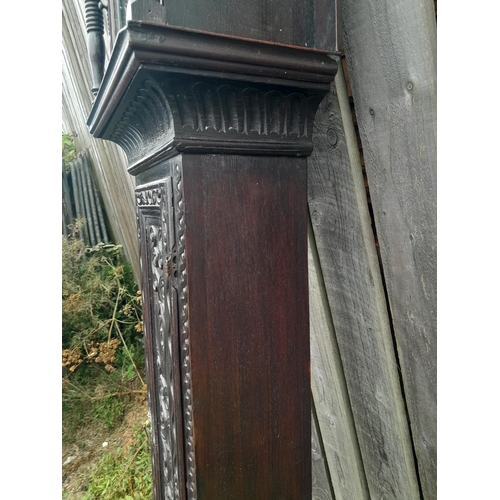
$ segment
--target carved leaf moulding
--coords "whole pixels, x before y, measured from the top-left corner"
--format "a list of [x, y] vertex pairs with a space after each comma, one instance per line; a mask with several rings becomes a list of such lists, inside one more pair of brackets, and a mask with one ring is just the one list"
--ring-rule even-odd
[[319, 103], [328, 91], [337, 69], [337, 62], [322, 51], [286, 46], [130, 21], [127, 28], [120, 33], [88, 121], [89, 129], [94, 136], [116, 142], [126, 151], [133, 174], [137, 164], [160, 156], [164, 159], [181, 152], [283, 155], [308, 155], [311, 151], [312, 122]]
[[322, 96], [309, 92], [301, 92], [288, 88], [274, 88], [267, 86], [249, 86], [243, 82], [233, 82], [211, 78], [203, 81], [191, 76], [173, 77], [164, 72], [158, 74], [143, 70], [134, 81], [121, 106], [116, 112], [103, 137], [120, 145], [128, 156], [131, 173], [136, 173], [135, 164], [160, 152], [167, 158], [181, 152], [211, 152], [249, 154], [308, 155], [312, 149], [311, 139], [314, 116]]
[[167, 68], [177, 68], [183, 72], [200, 72], [230, 75], [250, 81], [279, 81], [292, 85], [296, 82], [306, 87], [328, 86], [335, 76], [338, 64], [327, 52], [220, 35], [213, 34], [145, 22], [128, 21], [127, 27], [118, 34], [109, 63], [88, 121], [91, 133], [98, 135], [117, 103], [116, 97], [121, 96], [139, 68], [149, 64]]

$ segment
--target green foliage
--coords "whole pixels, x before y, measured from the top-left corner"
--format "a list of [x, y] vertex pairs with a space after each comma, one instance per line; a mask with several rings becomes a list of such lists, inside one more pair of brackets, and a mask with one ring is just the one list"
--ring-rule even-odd
[[62, 420], [63, 442], [74, 442], [77, 436], [78, 429], [87, 425], [108, 430], [113, 430], [121, 424], [134, 395], [142, 394], [140, 389], [133, 391], [137, 385], [137, 379], [129, 380], [125, 372], [119, 368], [110, 374], [99, 365], [83, 364], [71, 378], [63, 378], [62, 408]]
[[[62, 424], [63, 442], [77, 444], [79, 448], [86, 446], [87, 428], [108, 432], [123, 424], [119, 431], [126, 426], [124, 418], [128, 410], [135, 402], [134, 397], [145, 398], [143, 330], [141, 296], [128, 263], [124, 259], [120, 245], [102, 243], [90, 248], [85, 246], [80, 236], [85, 220], [75, 220], [72, 237], [62, 237]], [[149, 440], [145, 427], [135, 430], [135, 442], [125, 450], [106, 451], [97, 464], [89, 480], [84, 500], [150, 500], [152, 496], [152, 477]], [[76, 158], [71, 136], [63, 135], [63, 159], [66, 165]], [[69, 494], [64, 491], [63, 498]]]
[[142, 336], [141, 309], [141, 299], [134, 281], [130, 266], [122, 257], [121, 246], [101, 243], [91, 248], [85, 248], [81, 239], [63, 237], [62, 242], [62, 345], [64, 349], [74, 349], [78, 347], [88, 355], [93, 342], [107, 342], [113, 337], [123, 343], [121, 335], [127, 345], [136, 345]]
[[62, 133], [62, 159], [64, 162], [64, 164], [67, 171], [69, 168], [69, 163], [76, 159], [76, 152], [75, 148], [72, 134], [66, 134]]
[[152, 496], [152, 480], [149, 437], [146, 427], [136, 429], [135, 443], [126, 450], [118, 449], [113, 452], [105, 453], [101, 458], [92, 472], [87, 487], [87, 491], [82, 500], [150, 500]]
[[121, 422], [127, 408], [127, 402], [122, 397], [121, 399], [111, 395], [104, 398], [93, 401], [92, 406], [92, 412], [94, 420], [102, 423], [109, 430], [117, 426]]
[[[82, 222], [76, 220], [73, 237], [62, 239], [62, 339], [63, 395], [63, 440], [72, 441], [78, 428], [91, 422], [111, 430], [120, 423], [127, 408], [131, 391], [144, 392], [144, 382], [141, 376], [144, 366], [144, 351], [142, 342], [141, 296], [134, 281], [130, 267], [123, 257], [120, 245], [102, 244], [87, 249], [78, 235]], [[139, 379], [142, 386], [136, 387]]]

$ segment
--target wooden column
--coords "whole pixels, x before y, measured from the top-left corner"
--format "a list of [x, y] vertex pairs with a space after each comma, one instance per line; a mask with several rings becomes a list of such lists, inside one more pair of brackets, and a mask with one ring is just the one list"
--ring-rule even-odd
[[307, 250], [307, 189], [306, 156], [311, 154], [313, 117], [335, 74], [337, 64], [324, 52], [131, 21], [119, 37], [88, 122], [92, 135], [117, 142], [127, 153], [131, 174], [135, 176], [143, 292], [148, 388], [152, 419], [155, 500], [178, 499], [262, 499], [305, 500], [311, 498], [311, 427]]

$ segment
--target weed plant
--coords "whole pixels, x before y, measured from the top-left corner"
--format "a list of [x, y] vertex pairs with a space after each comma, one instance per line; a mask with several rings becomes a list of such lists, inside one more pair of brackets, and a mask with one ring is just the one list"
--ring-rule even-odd
[[150, 455], [150, 441], [146, 426], [136, 429], [135, 443], [126, 450], [118, 449], [113, 452], [105, 453], [96, 465], [90, 477], [87, 491], [81, 500], [150, 500], [152, 496], [151, 462]]
[[78, 428], [91, 423], [111, 429], [119, 424], [132, 397], [138, 393], [146, 394], [142, 375], [144, 367], [144, 351], [142, 341], [141, 299], [129, 265], [124, 259], [119, 245], [101, 244], [87, 249], [78, 235], [81, 230], [82, 221], [76, 221], [72, 237], [62, 239], [62, 304], [63, 440], [73, 442]]
[[[102, 244], [89, 248], [85, 246], [80, 236], [85, 220], [75, 220], [71, 236], [62, 238], [62, 425], [63, 442], [74, 443], [81, 449], [86, 446], [85, 437], [77, 432], [82, 428], [111, 430], [120, 424], [133, 398], [145, 398], [143, 333], [140, 295], [129, 265], [125, 260], [120, 245]], [[144, 426], [134, 429], [135, 439], [130, 447], [105, 452], [93, 467], [90, 477], [86, 477], [87, 490], [82, 500], [150, 500], [152, 496], [152, 477], [148, 428]], [[66, 170], [77, 157], [72, 134], [62, 134], [62, 157]], [[70, 497], [66, 490], [62, 498]]]
[[66, 170], [70, 169], [69, 168], [69, 164], [76, 159], [76, 152], [74, 143], [73, 138], [73, 134], [68, 134], [62, 133], [62, 159], [64, 163]]

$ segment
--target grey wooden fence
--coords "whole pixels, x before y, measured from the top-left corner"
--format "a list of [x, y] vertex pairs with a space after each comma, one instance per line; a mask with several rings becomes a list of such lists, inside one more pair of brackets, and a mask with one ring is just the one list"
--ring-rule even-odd
[[[343, 0], [341, 8], [349, 85], [341, 68], [318, 112], [314, 129], [314, 152], [308, 161], [310, 230], [309, 235], [309, 262], [313, 420], [312, 438], [313, 470], [313, 498], [320, 500], [435, 500], [436, 494], [436, 101], [436, 21], [433, 1], [412, 0]], [[84, 121], [90, 105], [90, 83], [84, 38], [82, 0], [63, 0], [64, 60], [63, 98], [64, 123], [79, 134], [76, 142], [81, 149], [88, 147], [96, 159], [98, 184], [102, 184], [105, 205], [132, 263], [137, 265], [133, 188], [121, 152], [111, 144], [100, 144], [88, 135]], [[371, 198], [372, 219], [366, 188]], [[364, 180], [362, 162], [367, 170]]]
[[404, 398], [422, 493], [426, 500], [436, 499], [436, 324], [437, 320], [436, 249], [436, 173], [436, 21], [435, 6], [432, 1], [392, 0], [359, 2], [347, 0], [343, 5], [345, 51], [361, 137], [388, 299], [388, 306], [401, 375], [401, 388]]

